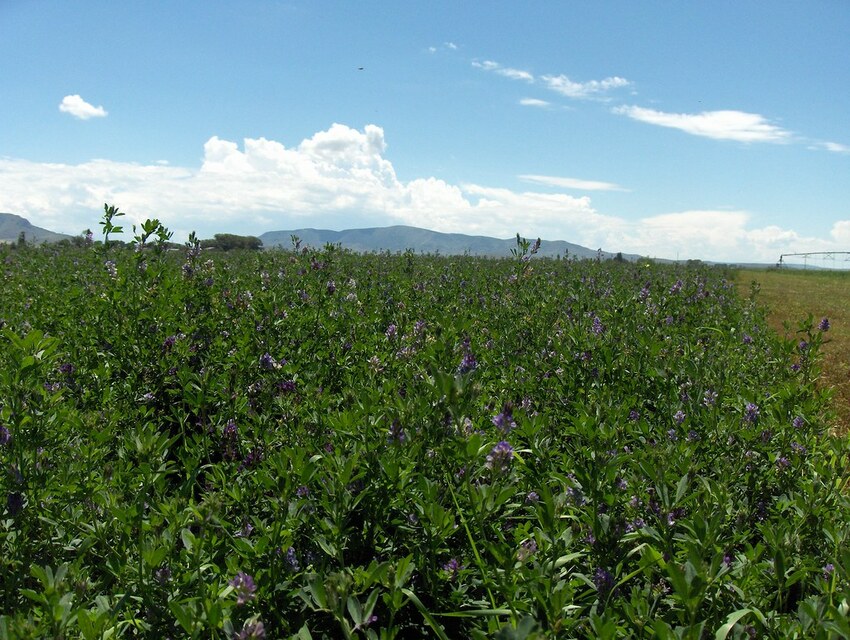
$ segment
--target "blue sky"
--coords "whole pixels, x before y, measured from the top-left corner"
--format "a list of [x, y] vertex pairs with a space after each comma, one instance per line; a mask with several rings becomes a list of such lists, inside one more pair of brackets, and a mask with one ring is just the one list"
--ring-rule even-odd
[[443, 231], [510, 237], [516, 233], [655, 257], [774, 262], [785, 251], [850, 251], [850, 4], [841, 0], [814, 2], [454, 2], [281, 2], [269, 0], [153, 2], [0, 0], [0, 210], [25, 216], [37, 225], [72, 234], [97, 227], [104, 201], [119, 206], [133, 222], [156, 216], [182, 240], [194, 229], [202, 238], [217, 232], [251, 233], [305, 227], [336, 229], [407, 224]]

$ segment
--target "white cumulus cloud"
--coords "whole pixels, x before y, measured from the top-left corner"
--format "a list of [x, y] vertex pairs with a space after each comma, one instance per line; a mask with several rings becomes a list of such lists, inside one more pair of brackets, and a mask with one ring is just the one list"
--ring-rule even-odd
[[615, 183], [525, 173], [519, 178], [548, 188], [545, 192], [472, 184], [454, 184], [433, 176], [400, 181], [388, 156], [384, 130], [372, 124], [360, 130], [336, 123], [292, 146], [264, 138], [247, 138], [240, 143], [213, 136], [203, 146], [203, 161], [196, 167], [94, 160], [77, 164], [44, 163], [0, 156], [0, 210], [22, 215], [38, 226], [76, 235], [86, 228], [97, 229], [104, 203], [114, 204], [127, 213], [126, 226], [156, 217], [174, 232], [175, 240], [184, 240], [192, 229], [204, 238], [222, 232], [258, 235], [266, 231], [307, 227], [337, 229], [407, 224], [440, 231], [487, 235], [506, 238], [516, 235], [561, 239], [589, 247], [666, 258], [694, 258], [719, 261], [776, 261], [782, 252], [846, 250], [850, 238], [850, 220], [837, 220], [827, 238], [808, 237], [791, 229], [753, 224], [754, 214], [747, 212], [696, 208], [631, 220], [597, 211], [589, 196], [564, 194], [557, 189], [589, 191], [620, 189]]
[[771, 123], [762, 115], [733, 110], [706, 111], [694, 114], [682, 113], [671, 113], [635, 106], [621, 106], [613, 109], [614, 113], [625, 115], [635, 120], [659, 126], [678, 129], [689, 134], [717, 139], [747, 142], [771, 142], [778, 143], [791, 141], [792, 133]]
[[59, 110], [64, 113], [67, 113], [79, 119], [86, 120], [92, 118], [106, 117], [109, 113], [101, 106], [96, 107], [87, 102], [78, 94], [64, 96], [59, 106]]

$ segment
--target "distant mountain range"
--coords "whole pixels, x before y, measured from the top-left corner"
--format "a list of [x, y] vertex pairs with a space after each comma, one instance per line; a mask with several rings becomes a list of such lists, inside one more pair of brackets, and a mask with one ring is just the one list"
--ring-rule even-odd
[[[303, 246], [320, 248], [327, 244], [340, 244], [343, 248], [358, 252], [403, 252], [409, 249], [417, 253], [428, 253], [446, 255], [464, 255], [506, 257], [511, 256], [511, 250], [517, 247], [516, 238], [506, 239], [450, 233], [442, 233], [409, 226], [384, 227], [346, 230], [341, 231], [321, 230], [308, 228], [267, 232], [259, 236], [265, 248], [281, 247], [292, 248], [291, 236], [298, 236]], [[537, 255], [549, 257], [565, 257], [596, 258], [598, 251], [564, 241], [543, 241]], [[640, 256], [632, 254], [622, 254], [623, 258], [630, 261], [637, 260]], [[602, 251], [602, 258], [611, 259], [615, 254]], [[533, 242], [536, 238], [527, 238]]]
[[20, 216], [9, 213], [0, 213], [0, 242], [9, 243], [13, 243], [17, 242], [22, 232], [24, 233], [24, 238], [27, 243], [36, 244], [40, 244], [46, 242], [57, 242], [63, 239], [69, 239], [71, 236], [50, 231], [33, 225], [26, 219]]
[[[263, 243], [264, 248], [292, 248], [292, 235], [300, 238], [302, 246], [321, 248], [328, 244], [337, 244], [346, 249], [361, 253], [389, 251], [393, 253], [411, 250], [416, 253], [508, 257], [516, 246], [516, 238], [502, 239], [453, 233], [442, 233], [415, 227], [398, 225], [394, 226], [333, 231], [308, 228], [289, 230], [270, 231], [258, 236]], [[0, 243], [16, 243], [23, 231], [25, 241], [30, 244], [54, 243], [73, 236], [51, 231], [34, 225], [21, 216], [9, 213], [0, 213]], [[543, 240], [537, 255], [548, 257], [596, 258], [600, 251], [564, 241]], [[774, 265], [761, 263], [738, 263], [737, 267], [750, 268], [764, 268]], [[643, 256], [623, 253], [622, 258], [628, 261], [636, 261]], [[617, 254], [602, 250], [601, 255], [603, 259], [612, 259]], [[806, 265], [784, 263], [787, 269], [805, 268]], [[674, 262], [655, 258], [657, 262]], [[536, 238], [527, 238], [532, 243]], [[808, 269], [818, 269], [810, 265]]]

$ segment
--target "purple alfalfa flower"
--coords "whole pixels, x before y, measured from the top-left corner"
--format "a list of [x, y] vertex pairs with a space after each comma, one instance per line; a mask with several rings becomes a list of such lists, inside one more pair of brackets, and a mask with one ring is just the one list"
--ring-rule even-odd
[[684, 283], [681, 279], [677, 279], [677, 280], [670, 288], [669, 293], [671, 294], [675, 294], [679, 292], [682, 288]]
[[640, 418], [640, 413], [635, 409], [631, 409], [628, 417], [629, 421], [633, 422], [637, 422]]
[[475, 370], [478, 366], [477, 360], [474, 354], [469, 350], [468, 345], [465, 351], [457, 371], [461, 374], [465, 374]]
[[75, 372], [76, 368], [72, 363], [64, 363], [59, 366], [59, 372], [66, 376], [71, 376]]
[[809, 343], [805, 340], [801, 340], [798, 344], [798, 350], [802, 353], [806, 352], [807, 351], [809, 347]]
[[753, 343], [753, 339], [749, 334], [745, 333], [744, 333], [742, 338], [742, 342], [747, 345], [749, 345]]
[[787, 457], [781, 455], [776, 461], [777, 470], [782, 471], [788, 468], [791, 464]]
[[822, 567], [823, 575], [824, 580], [830, 580], [835, 570], [835, 565], [832, 563], [828, 563]]
[[505, 441], [501, 441], [495, 445], [491, 451], [487, 456], [485, 466], [490, 469], [496, 472], [503, 472], [509, 467], [513, 458], [514, 451], [511, 445]]
[[708, 408], [715, 406], [718, 396], [718, 392], [709, 389], [704, 392], [703, 397], [703, 405]]
[[335, 293], [336, 289], [336, 285], [334, 281], [333, 280], [329, 280], [326, 284], [326, 290], [329, 295], [331, 295]]
[[830, 328], [830, 323], [828, 319], [829, 318], [823, 317], [819, 323], [818, 325], [818, 329], [822, 332], [827, 332]]
[[107, 260], [104, 265], [110, 277], [113, 279], [117, 278], [118, 274], [117, 267], [115, 262], [111, 260]]
[[222, 435], [221, 446], [224, 458], [230, 460], [235, 460], [238, 455], [238, 428], [234, 420], [230, 419], [224, 428]]
[[264, 456], [263, 451], [261, 447], [253, 447], [243, 459], [239, 467], [239, 471], [244, 471], [253, 468], [263, 460]]
[[277, 390], [279, 394], [285, 394], [292, 393], [296, 391], [296, 385], [295, 381], [290, 379], [291, 380], [285, 380], [279, 381], [276, 385]]
[[233, 636], [234, 640], [263, 640], [266, 638], [266, 634], [263, 622], [260, 620], [246, 620], [243, 625], [242, 629], [238, 633]]
[[300, 485], [295, 492], [296, 497], [303, 499], [308, 497], [310, 494], [309, 486], [308, 488], [306, 485]]
[[455, 580], [460, 572], [463, 568], [463, 566], [458, 559], [453, 557], [443, 564], [442, 571], [445, 573], [448, 580]]
[[625, 529], [626, 533], [631, 533], [639, 530], [645, 527], [645, 522], [643, 518], [639, 517], [633, 520], [626, 523]]
[[526, 496], [525, 501], [529, 504], [535, 504], [539, 502], [540, 498], [536, 491], [530, 491]]
[[395, 338], [397, 334], [397, 327], [394, 323], [390, 323], [385, 331], [385, 335], [387, 339], [391, 340]]
[[791, 450], [796, 454], [804, 457], [807, 453], [807, 448], [801, 444], [793, 440], [790, 445]]
[[257, 588], [252, 576], [244, 572], [239, 572], [233, 579], [229, 581], [229, 585], [233, 588], [237, 596], [237, 605], [241, 606], [254, 599]]
[[756, 424], [758, 421], [760, 413], [760, 409], [756, 404], [752, 403], [747, 403], [744, 412], [744, 421], [750, 424]]
[[723, 564], [727, 567], [731, 566], [734, 560], [734, 558], [731, 552], [729, 551], [728, 551], [724, 553], [723, 562]]
[[503, 405], [502, 411], [491, 419], [492, 423], [503, 433], [506, 434], [516, 427], [516, 423], [513, 418], [512, 411], [513, 406], [509, 401]]
[[594, 584], [600, 597], [604, 598], [610, 593], [614, 586], [615, 582], [613, 575], [606, 568], [599, 567], [594, 571], [593, 580]]
[[605, 330], [605, 326], [603, 324], [601, 320], [598, 316], [594, 315], [593, 317], [591, 330], [593, 334], [598, 336], [603, 334]]
[[677, 425], [681, 425], [685, 420], [686, 418], [686, 414], [682, 410], [678, 410], [674, 415], [674, 421], [675, 421]]
[[179, 336], [177, 335], [172, 335], [167, 337], [164, 341], [162, 345], [162, 350], [167, 352], [173, 348], [177, 341]]
[[260, 357], [259, 363], [261, 369], [268, 370], [278, 369], [281, 365], [267, 352]]
[[805, 422], [802, 416], [796, 416], [792, 421], [792, 426], [797, 429], [801, 429], [804, 426]]
[[8, 445], [12, 438], [11, 433], [7, 426], [3, 425], [0, 425], [0, 446], [4, 446]]
[[298, 572], [300, 569], [300, 565], [298, 561], [296, 552], [294, 548], [290, 546], [286, 552], [284, 558], [287, 568], [292, 572]]

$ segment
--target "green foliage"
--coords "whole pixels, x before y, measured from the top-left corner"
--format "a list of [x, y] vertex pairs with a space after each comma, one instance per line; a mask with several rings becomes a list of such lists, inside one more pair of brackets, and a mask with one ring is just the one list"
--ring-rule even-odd
[[849, 632], [847, 445], [826, 435], [829, 416], [816, 386], [823, 335], [810, 317], [787, 342], [770, 332], [754, 299], [738, 297], [722, 270], [693, 265], [539, 259], [535, 244], [519, 239], [513, 260], [395, 254], [356, 256], [329, 244], [324, 250], [256, 251], [205, 252], [194, 233], [182, 251], [163, 251], [171, 234], [155, 219], [133, 228], [133, 243], [123, 248], [108, 240], [120, 211], [106, 206], [102, 242], [1, 250], [5, 264], [0, 369], [0, 638], [53, 637], [495, 638], [656, 638], [841, 637]]
[[243, 236], [232, 234], [215, 234], [213, 239], [202, 240], [200, 245], [204, 248], [218, 249], [222, 251], [243, 250], [258, 250], [262, 248], [262, 240], [253, 236]]

